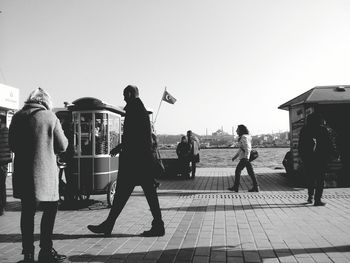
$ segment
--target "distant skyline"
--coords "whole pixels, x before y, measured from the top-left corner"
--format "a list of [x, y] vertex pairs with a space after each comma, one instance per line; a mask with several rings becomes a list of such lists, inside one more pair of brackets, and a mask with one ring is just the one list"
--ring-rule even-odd
[[222, 128], [231, 134], [238, 124], [246, 124], [253, 135], [289, 130], [288, 112], [276, 108], [281, 104], [316, 86], [350, 84], [348, 69], [350, 58], [350, 1], [340, 0], [263, 0], [175, 0], [122, 1], [110, 0], [49, 0], [0, 0], [0, 82], [18, 88], [20, 92], [20, 107], [30, 91], [40, 86], [51, 94], [55, 107], [63, 107], [63, 101], [71, 102], [82, 97], [95, 97], [114, 105], [124, 106], [122, 91], [129, 84], [139, 86], [141, 98], [147, 107], [154, 110], [155, 116], [165, 87], [177, 100], [175, 104], [162, 103], [155, 127], [159, 134], [183, 134], [190, 129], [200, 135], [210, 134]]

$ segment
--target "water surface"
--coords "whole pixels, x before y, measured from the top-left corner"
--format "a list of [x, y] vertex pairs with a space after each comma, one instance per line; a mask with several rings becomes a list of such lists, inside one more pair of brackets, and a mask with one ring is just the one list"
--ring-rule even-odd
[[[200, 149], [200, 162], [197, 167], [235, 167], [239, 161], [232, 162], [232, 158], [238, 150], [236, 149]], [[289, 148], [257, 148], [258, 154], [259, 152], [259, 157], [255, 160], [252, 163], [254, 167], [263, 168], [283, 168], [282, 161]], [[177, 158], [176, 151], [172, 149], [173, 150], [160, 150], [161, 158]]]

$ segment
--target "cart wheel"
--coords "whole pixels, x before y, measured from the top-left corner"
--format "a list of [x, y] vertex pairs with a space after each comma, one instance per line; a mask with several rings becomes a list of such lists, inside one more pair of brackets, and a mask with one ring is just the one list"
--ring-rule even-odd
[[113, 181], [108, 184], [107, 193], [107, 199], [108, 207], [111, 207], [113, 203], [114, 197], [116, 190], [116, 180]]
[[79, 194], [79, 200], [85, 201], [83, 200], [89, 200], [90, 196], [90, 194]]

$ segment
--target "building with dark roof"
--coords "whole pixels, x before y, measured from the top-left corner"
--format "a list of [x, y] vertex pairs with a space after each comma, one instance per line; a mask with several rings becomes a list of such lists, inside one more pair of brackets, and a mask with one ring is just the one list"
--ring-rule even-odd
[[339, 85], [335, 86], [317, 86], [294, 98], [279, 106], [278, 108], [284, 110], [288, 110], [289, 114], [290, 134], [292, 163], [293, 169], [298, 175], [302, 174], [302, 165], [298, 153], [298, 149], [299, 133], [305, 122], [306, 116], [313, 112], [319, 112], [325, 119], [327, 124], [335, 138], [336, 145], [341, 155], [341, 160], [335, 160], [329, 163], [329, 168], [327, 174], [327, 181], [329, 185], [335, 185], [339, 186], [350, 185], [350, 99], [350, 85]]

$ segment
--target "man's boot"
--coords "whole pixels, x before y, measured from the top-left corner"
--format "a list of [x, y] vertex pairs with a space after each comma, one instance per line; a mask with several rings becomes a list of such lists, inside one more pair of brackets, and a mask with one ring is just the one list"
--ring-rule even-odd
[[111, 235], [112, 230], [105, 221], [104, 222], [98, 225], [88, 225], [87, 228], [92, 232], [98, 234], [104, 234], [105, 237], [110, 237]]
[[141, 236], [148, 237], [164, 236], [165, 234], [165, 232], [164, 223], [154, 224], [152, 222], [152, 226], [150, 230], [146, 231], [144, 231], [141, 235]]

